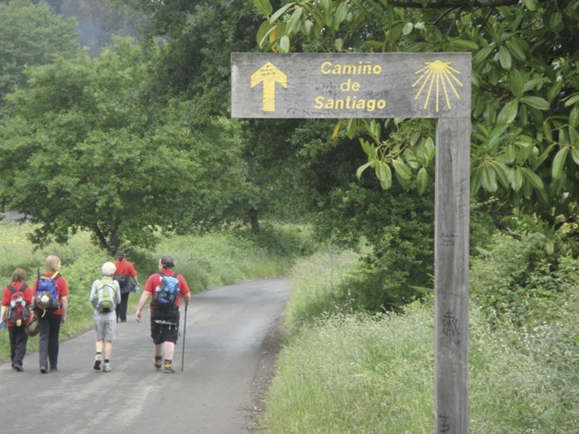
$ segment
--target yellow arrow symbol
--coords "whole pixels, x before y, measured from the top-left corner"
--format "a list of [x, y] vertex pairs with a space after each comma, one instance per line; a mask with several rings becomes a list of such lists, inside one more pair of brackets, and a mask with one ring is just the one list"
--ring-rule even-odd
[[255, 87], [259, 83], [263, 82], [263, 111], [269, 112], [270, 111], [275, 111], [275, 86], [276, 82], [281, 84], [283, 87], [287, 88], [287, 75], [270, 62], [267, 62], [251, 76], [251, 88]]

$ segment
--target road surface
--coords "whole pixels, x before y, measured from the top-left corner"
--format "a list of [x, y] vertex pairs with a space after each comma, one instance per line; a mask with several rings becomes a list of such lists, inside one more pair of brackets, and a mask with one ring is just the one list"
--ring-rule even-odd
[[[95, 334], [93, 330], [61, 343], [58, 371], [45, 374], [39, 372], [37, 352], [26, 354], [23, 373], [12, 370], [9, 362], [0, 364], [0, 434], [17, 434], [38, 432], [53, 434], [133, 433], [138, 434], [238, 434], [247, 433], [255, 400], [255, 390], [268, 367], [267, 335], [274, 329], [282, 314], [289, 295], [289, 280], [284, 277], [246, 282], [213, 289], [194, 296], [188, 308], [183, 372], [181, 368], [183, 341], [180, 337], [174, 359], [175, 374], [166, 374], [153, 368], [153, 346], [149, 333], [148, 311], [144, 312], [144, 322], [137, 323], [131, 314], [127, 323], [118, 324], [111, 362], [112, 372], [108, 373], [93, 370]], [[183, 335], [183, 308], [181, 308], [182, 322], [181, 331]]]

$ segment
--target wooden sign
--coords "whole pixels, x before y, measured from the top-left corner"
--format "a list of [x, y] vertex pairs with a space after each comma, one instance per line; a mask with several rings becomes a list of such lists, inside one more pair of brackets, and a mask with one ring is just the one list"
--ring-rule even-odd
[[468, 377], [468, 305], [469, 295], [468, 280], [470, 203], [471, 53], [466, 53], [296, 54], [232, 53], [232, 118], [438, 118], [436, 134], [435, 219], [435, 425], [435, 434], [464, 434], [469, 432]]
[[339, 54], [299, 53], [282, 54], [268, 53], [232, 53], [232, 118], [388, 118], [461, 117], [470, 112], [471, 78], [471, 65], [470, 54], [460, 53], [373, 53]]

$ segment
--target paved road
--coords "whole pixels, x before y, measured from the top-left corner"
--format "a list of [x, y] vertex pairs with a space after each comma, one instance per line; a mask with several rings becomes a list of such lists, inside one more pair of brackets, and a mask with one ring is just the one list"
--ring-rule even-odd
[[17, 434], [39, 432], [50, 434], [136, 433], [141, 434], [236, 434], [246, 433], [255, 387], [263, 373], [266, 350], [264, 344], [265, 338], [282, 313], [289, 295], [289, 279], [278, 278], [246, 282], [214, 289], [194, 296], [188, 309], [183, 373], [181, 367], [183, 340], [178, 341], [174, 364], [177, 372], [171, 375], [156, 371], [153, 366], [153, 347], [148, 328], [148, 313], [146, 322], [138, 324], [131, 315], [127, 323], [119, 324], [111, 362], [112, 372], [108, 373], [93, 370], [95, 332], [88, 332], [60, 344], [59, 371], [41, 375], [38, 368], [38, 352], [26, 354], [23, 372], [12, 371], [9, 363], [0, 363], [0, 434]]

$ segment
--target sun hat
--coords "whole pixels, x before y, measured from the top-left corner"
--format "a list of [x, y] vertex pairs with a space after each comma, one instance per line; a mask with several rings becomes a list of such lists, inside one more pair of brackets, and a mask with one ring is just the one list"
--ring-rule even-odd
[[39, 332], [39, 322], [37, 318], [34, 318], [30, 323], [25, 326], [25, 332], [27, 336], [31, 337], [36, 336]]

